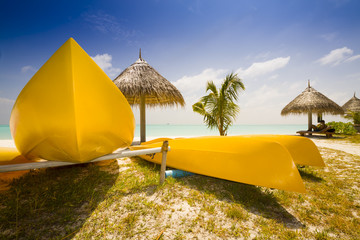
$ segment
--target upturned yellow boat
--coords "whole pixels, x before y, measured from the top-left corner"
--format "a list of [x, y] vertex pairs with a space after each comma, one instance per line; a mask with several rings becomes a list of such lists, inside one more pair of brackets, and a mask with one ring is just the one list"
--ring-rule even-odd
[[133, 140], [135, 125], [133, 113], [125, 97], [109, 78], [91, 58], [71, 37], [66, 41], [36, 73], [21, 91], [13, 107], [10, 120], [10, 130], [16, 146], [20, 153], [29, 159], [42, 158], [47, 160], [77, 162], [86, 162], [97, 157], [113, 152], [115, 149], [129, 146]]
[[16, 148], [10, 147], [0, 147], [0, 166], [3, 165], [7, 165], [24, 163], [28, 163], [35, 162], [28, 159], [27, 159], [23, 156], [20, 153]]
[[[251, 137], [212, 137], [204, 137], [177, 139], [170, 140], [165, 138], [156, 139], [142, 144], [138, 146], [130, 146], [133, 150], [157, 147], [161, 146], [163, 140], [169, 140], [170, 150], [167, 156], [167, 166], [195, 173], [228, 180], [261, 186], [305, 193], [305, 188], [297, 168], [289, 151], [280, 143], [271, 139]], [[143, 155], [144, 159], [157, 163], [161, 163], [161, 154]]]
[[[325, 167], [325, 164], [318, 149], [314, 143], [314, 142], [307, 138], [302, 137], [298, 136], [280, 135], [242, 135], [238, 136], [226, 136], [233, 139], [232, 146], [236, 147], [237, 139], [247, 139], [250, 141], [253, 139], [260, 139], [277, 142], [284, 146], [289, 152], [295, 164], [302, 165], [321, 167]], [[146, 144], [153, 143], [162, 142], [166, 140], [174, 140], [171, 138], [159, 138], [146, 142]]]
[[317, 147], [312, 140], [307, 138], [298, 136], [280, 135], [242, 135], [240, 136], [232, 136], [233, 138], [237, 138], [264, 139], [277, 142], [281, 144], [288, 150], [292, 157], [295, 164], [302, 165], [321, 167], [325, 167], [325, 164]]

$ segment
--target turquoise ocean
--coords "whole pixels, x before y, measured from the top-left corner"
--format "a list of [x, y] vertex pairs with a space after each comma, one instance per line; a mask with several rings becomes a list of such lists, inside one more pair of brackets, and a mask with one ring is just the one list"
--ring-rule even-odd
[[[217, 130], [212, 130], [208, 129], [205, 125], [183, 125], [161, 124], [150, 124], [146, 126], [146, 137], [171, 137], [180, 136], [184, 137], [191, 136], [201, 136], [218, 135]], [[228, 132], [228, 135], [236, 135], [259, 134], [278, 134], [295, 135], [297, 130], [303, 130], [307, 129], [307, 124], [296, 124], [288, 125], [274, 124], [269, 125], [235, 125], [231, 126]], [[0, 125], [0, 139], [12, 139], [9, 127], [9, 125]], [[137, 124], [135, 132], [135, 137], [140, 137], [140, 128]]]

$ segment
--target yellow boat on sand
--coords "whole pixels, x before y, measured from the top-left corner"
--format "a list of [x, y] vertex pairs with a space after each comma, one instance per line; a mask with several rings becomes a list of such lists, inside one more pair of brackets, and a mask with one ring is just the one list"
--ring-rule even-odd
[[[315, 146], [314, 142], [307, 138], [298, 136], [282, 135], [241, 135], [239, 136], [227, 136], [227, 138], [232, 138], [233, 142], [232, 145], [236, 146], [237, 139], [242, 138], [247, 139], [251, 142], [251, 139], [261, 139], [269, 141], [274, 141], [279, 143], [283, 145], [289, 152], [295, 164], [302, 165], [321, 167], [325, 167], [325, 164], [316, 145]], [[174, 140], [171, 138], [159, 138], [152, 140], [143, 144], [157, 143], [162, 142], [166, 140]], [[185, 138], [175, 138], [178, 139], [187, 139]]]
[[281, 144], [288, 150], [292, 157], [295, 164], [302, 165], [321, 167], [325, 167], [325, 164], [316, 145], [315, 145], [313, 141], [307, 138], [298, 136], [282, 135], [243, 135], [239, 136], [233, 136], [233, 138], [249, 138], [264, 139], [277, 142]]
[[79, 162], [86, 162], [97, 157], [110, 153], [117, 149], [131, 145], [134, 136], [135, 122], [133, 114], [129, 104], [121, 92], [104, 72], [74, 40], [71, 38], [60, 47], [29, 81], [18, 96], [12, 111], [10, 121], [10, 130], [16, 146], [20, 153], [29, 159], [39, 158], [56, 161]]
[[27, 163], [34, 162], [27, 159], [23, 156], [20, 153], [16, 148], [10, 147], [0, 147], [0, 165], [7, 165], [14, 164]]
[[[276, 141], [270, 137], [267, 140], [265, 136], [259, 138], [247, 136], [243, 137], [239, 136], [217, 137], [212, 136], [210, 137], [203, 137], [176, 139], [172, 139], [162, 138], [143, 143], [138, 146], [130, 146], [132, 150], [151, 148], [160, 146], [164, 140], [169, 140], [169, 145], [171, 149], [168, 153], [167, 158], [167, 166], [190, 172], [233, 181], [267, 187], [299, 192], [305, 192], [305, 188], [299, 173], [291, 155], [284, 145]], [[157, 163], [161, 163], [161, 155], [159, 154], [141, 156], [145, 159]]]

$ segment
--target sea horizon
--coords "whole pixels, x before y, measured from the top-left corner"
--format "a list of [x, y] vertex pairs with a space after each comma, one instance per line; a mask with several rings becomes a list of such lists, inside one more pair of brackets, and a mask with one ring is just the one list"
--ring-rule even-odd
[[[219, 135], [217, 129], [209, 129], [206, 125], [200, 124], [146, 124], [146, 136], [154, 138], [157, 137], [183, 137], [200, 136], [204, 136]], [[228, 131], [228, 136], [235, 135], [264, 134], [281, 134], [288, 135], [290, 134], [295, 135], [297, 131], [302, 130], [306, 130], [308, 124], [237, 124], [231, 126]], [[8, 124], [0, 125], [0, 140], [10, 140], [12, 139], [9, 126]], [[136, 138], [140, 136], [140, 127], [137, 123], [134, 136]]]

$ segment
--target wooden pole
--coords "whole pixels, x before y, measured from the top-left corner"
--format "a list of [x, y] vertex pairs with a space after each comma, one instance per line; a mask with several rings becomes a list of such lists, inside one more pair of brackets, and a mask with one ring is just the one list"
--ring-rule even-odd
[[[311, 109], [308, 113], [308, 131], [312, 131], [312, 112]], [[310, 84], [310, 80], [308, 80], [308, 90], [310, 93], [310, 86], [311, 88]], [[311, 133], [308, 135], [312, 135]]]
[[146, 122], [145, 105], [145, 96], [141, 96], [140, 101], [140, 142], [145, 142], [146, 140]]
[[162, 185], [164, 183], [165, 179], [166, 163], [168, 148], [168, 141], [164, 141], [162, 147], [162, 158], [160, 174], [160, 185]]

